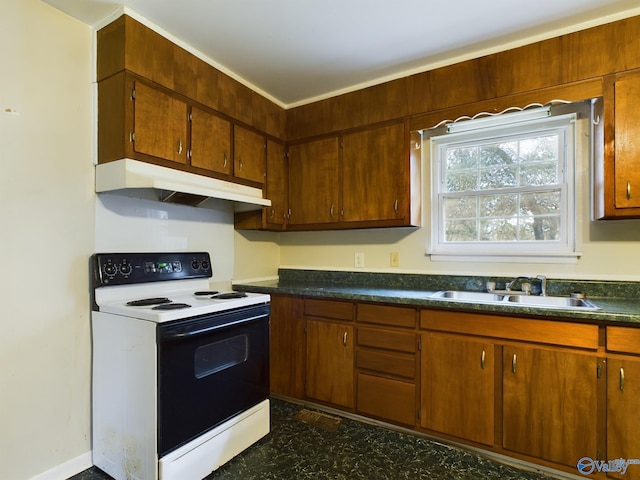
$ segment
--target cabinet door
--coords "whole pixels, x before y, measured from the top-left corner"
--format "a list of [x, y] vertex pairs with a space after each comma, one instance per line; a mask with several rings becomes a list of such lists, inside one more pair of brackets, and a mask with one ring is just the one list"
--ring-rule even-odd
[[187, 104], [169, 95], [158, 89], [153, 88], [136, 80], [135, 85], [134, 118], [134, 151], [140, 153], [184, 164], [186, 163], [187, 140]]
[[429, 429], [487, 445], [493, 445], [494, 439], [495, 396], [494, 392], [495, 374], [494, 345], [489, 342], [462, 337], [436, 333], [423, 333], [421, 366], [422, 376], [421, 425]]
[[617, 80], [615, 84], [615, 138], [614, 142], [615, 150], [615, 208], [640, 208], [640, 118], [638, 114], [640, 107], [640, 72], [632, 75], [624, 76]]
[[299, 399], [304, 398], [305, 365], [305, 339], [304, 330], [305, 326], [303, 316], [303, 301], [301, 297], [278, 295], [271, 295], [270, 330], [270, 386], [271, 392]]
[[254, 132], [239, 126], [234, 126], [234, 176], [259, 183], [264, 183], [266, 174], [266, 145], [264, 137]]
[[340, 218], [339, 212], [340, 204], [339, 144], [337, 137], [293, 145], [289, 147], [289, 189], [290, 194], [289, 203], [290, 215], [288, 221], [288, 225], [302, 225], [338, 222]]
[[342, 221], [349, 222], [385, 220], [403, 218], [407, 212], [408, 172], [408, 158], [405, 159], [404, 124], [396, 124], [343, 136], [343, 179], [342, 184], [343, 192]]
[[191, 114], [191, 143], [190, 154], [192, 166], [209, 170], [214, 172], [226, 174], [231, 174], [231, 123], [227, 120], [195, 107], [192, 107]]
[[570, 352], [524, 346], [503, 346], [503, 448], [575, 468], [579, 460], [584, 457], [597, 458], [597, 381], [598, 359], [593, 356]]
[[306, 388], [307, 397], [349, 408], [354, 407], [354, 357], [353, 326], [345, 324], [318, 320], [307, 319], [306, 324], [307, 331]]
[[[638, 425], [640, 425], [640, 360], [635, 359], [609, 358], [607, 364], [607, 459], [611, 460], [618, 459], [640, 459], [640, 437], [638, 433]], [[630, 464], [624, 474], [618, 473], [608, 473], [611, 477], [616, 478], [634, 480], [640, 479], [640, 465]]]
[[267, 146], [267, 164], [266, 197], [272, 201], [271, 207], [265, 207], [265, 214], [267, 226], [271, 228], [275, 226], [284, 227], [287, 211], [287, 162], [286, 162], [284, 145], [268, 139]]

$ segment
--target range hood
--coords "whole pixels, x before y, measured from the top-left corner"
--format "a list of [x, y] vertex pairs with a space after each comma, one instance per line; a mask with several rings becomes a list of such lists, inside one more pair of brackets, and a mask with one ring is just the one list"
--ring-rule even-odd
[[234, 202], [234, 211], [243, 211], [256, 210], [266, 206], [271, 206], [271, 201], [262, 197], [262, 190], [256, 188], [186, 172], [125, 158], [115, 161], [96, 165], [96, 192], [118, 192], [126, 194], [131, 194], [141, 189], [153, 191], [159, 201], [197, 206], [203, 206], [208, 199], [215, 198]]

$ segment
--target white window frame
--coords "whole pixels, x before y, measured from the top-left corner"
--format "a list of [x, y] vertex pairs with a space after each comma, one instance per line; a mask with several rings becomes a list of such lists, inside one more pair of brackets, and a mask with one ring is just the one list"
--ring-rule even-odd
[[[435, 261], [538, 263], [575, 263], [580, 255], [576, 224], [576, 157], [577, 153], [576, 130], [576, 120], [584, 104], [564, 105], [557, 108], [545, 107], [455, 123], [432, 130], [423, 130], [423, 150], [431, 164], [430, 175], [431, 222], [430, 244], [426, 252]], [[475, 242], [444, 242], [444, 199], [447, 192], [443, 192], [444, 164], [442, 158], [447, 146], [460, 143], [483, 143], [493, 138], [524, 134], [530, 132], [561, 129], [565, 147], [559, 156], [561, 164], [561, 226], [560, 239], [556, 241]], [[514, 189], [526, 192], [526, 187]]]

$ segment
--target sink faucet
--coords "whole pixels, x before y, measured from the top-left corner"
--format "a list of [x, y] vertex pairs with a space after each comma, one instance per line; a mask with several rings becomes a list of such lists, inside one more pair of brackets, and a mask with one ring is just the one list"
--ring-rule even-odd
[[546, 286], [547, 280], [545, 276], [541, 275], [537, 275], [536, 278], [536, 279], [540, 281], [540, 286], [541, 290], [540, 295], [542, 296], [546, 296]]
[[505, 290], [507, 291], [511, 291], [514, 284], [519, 280], [530, 280], [531, 278], [532, 277], [524, 276], [519, 276], [517, 277], [511, 281], [506, 283], [505, 286]]
[[[534, 278], [540, 282], [540, 296], [546, 296], [546, 284], [547, 280], [545, 276], [541, 275], [538, 275]], [[532, 280], [532, 277], [524, 276], [519, 276], [509, 282], [505, 283], [505, 291], [511, 291], [515, 283], [519, 280]], [[530, 284], [529, 287], [530, 289]]]

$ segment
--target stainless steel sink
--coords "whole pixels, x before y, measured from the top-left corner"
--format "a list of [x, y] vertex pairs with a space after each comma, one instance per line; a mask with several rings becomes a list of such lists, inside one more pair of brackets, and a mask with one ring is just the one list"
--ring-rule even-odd
[[429, 296], [432, 298], [438, 298], [459, 301], [473, 302], [474, 303], [499, 302], [503, 300], [503, 295], [486, 292], [458, 291], [440, 291]]
[[589, 310], [600, 310], [600, 307], [584, 299], [571, 297], [549, 296], [541, 296], [518, 294], [464, 291], [447, 290], [449, 291], [440, 291], [430, 295], [430, 298], [470, 303], [485, 304], [499, 304], [517, 306], [533, 306], [541, 308], [566, 309]]
[[511, 303], [515, 303], [526, 306], [537, 306], [549, 308], [568, 308], [597, 310], [601, 308], [584, 299], [569, 297], [543, 296], [519, 295], [510, 295], [505, 297], [505, 301]]

